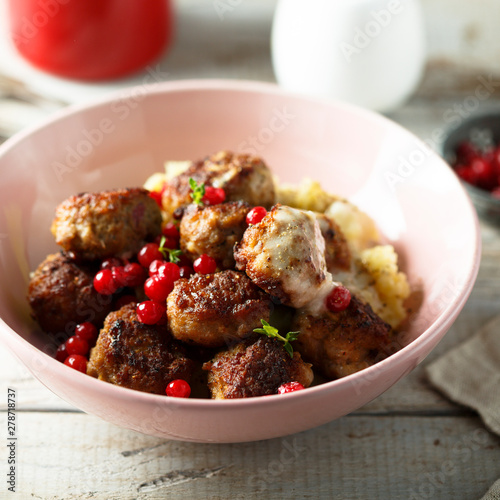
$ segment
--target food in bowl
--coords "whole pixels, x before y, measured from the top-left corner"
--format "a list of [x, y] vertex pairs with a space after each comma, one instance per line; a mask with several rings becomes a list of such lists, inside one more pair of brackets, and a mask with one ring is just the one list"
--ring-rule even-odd
[[355, 373], [374, 364], [393, 353], [398, 328], [408, 316], [406, 302], [411, 292], [406, 275], [399, 270], [394, 247], [381, 244], [376, 226], [370, 217], [342, 198], [324, 192], [317, 182], [309, 181], [298, 187], [280, 186], [261, 157], [223, 151], [195, 162], [168, 164], [166, 173], [151, 176], [142, 187], [73, 195], [58, 206], [51, 230], [62, 251], [51, 255], [32, 274], [28, 293], [32, 314], [42, 329], [61, 341], [55, 356], [62, 362], [101, 380], [136, 390], [179, 397], [244, 398], [290, 392]]

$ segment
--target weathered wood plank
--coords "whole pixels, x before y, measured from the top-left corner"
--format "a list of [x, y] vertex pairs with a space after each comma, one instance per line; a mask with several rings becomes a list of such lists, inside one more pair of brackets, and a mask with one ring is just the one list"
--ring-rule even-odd
[[297, 498], [387, 499], [392, 498], [437, 499], [478, 499], [500, 475], [500, 440], [485, 431], [478, 418], [347, 417], [314, 430], [283, 438], [253, 443], [217, 445], [205, 445], [162, 440], [118, 428], [87, 415], [75, 413], [52, 414], [19, 412], [17, 416], [19, 429], [17, 451], [19, 460], [17, 490], [19, 497], [52, 500], [92, 498], [97, 500], [102, 499], [188, 498], [192, 499]]

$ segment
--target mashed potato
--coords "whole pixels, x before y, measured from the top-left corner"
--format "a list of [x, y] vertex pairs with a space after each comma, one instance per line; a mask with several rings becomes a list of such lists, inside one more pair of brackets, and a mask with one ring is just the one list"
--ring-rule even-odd
[[308, 178], [305, 178], [300, 185], [281, 184], [280, 186], [275, 179], [277, 199], [278, 203], [305, 210], [309, 210], [322, 213], [326, 211], [329, 206], [334, 202], [341, 199], [339, 197], [329, 194], [322, 189], [319, 182]]
[[361, 252], [361, 262], [369, 274], [373, 277], [374, 283], [374, 287], [381, 303], [376, 312], [388, 323], [395, 328], [406, 318], [407, 312], [404, 306], [404, 302], [410, 296], [410, 287], [406, 276], [403, 272], [399, 271], [397, 261], [398, 257], [394, 249], [391, 245], [379, 245]]
[[152, 175], [148, 178], [144, 184], [144, 188], [150, 191], [162, 191], [164, 183], [169, 180], [184, 172], [191, 165], [191, 161], [167, 161], [164, 166], [166, 171], [163, 173], [156, 173]]
[[347, 239], [353, 255], [353, 263], [350, 272], [335, 277], [363, 299], [370, 304], [372, 308], [382, 319], [395, 328], [407, 317], [407, 311], [404, 305], [410, 294], [410, 288], [406, 275], [398, 270], [397, 253], [391, 245], [379, 245], [380, 237], [376, 226], [373, 220], [349, 201], [325, 192], [317, 181], [306, 179], [298, 186], [283, 185], [277, 189], [279, 202], [297, 208], [321, 212], [334, 220], [341, 229]]

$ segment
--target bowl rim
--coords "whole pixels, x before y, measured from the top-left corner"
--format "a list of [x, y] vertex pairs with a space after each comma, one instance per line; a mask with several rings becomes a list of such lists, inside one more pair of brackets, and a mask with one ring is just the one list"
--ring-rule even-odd
[[[473, 260], [465, 280], [465, 284], [453, 301], [442, 310], [436, 320], [414, 340], [390, 356], [369, 367], [348, 376], [310, 387], [305, 391], [298, 391], [282, 395], [224, 400], [219, 400], [196, 398], [168, 398], [163, 395], [147, 393], [116, 385], [99, 380], [74, 370], [66, 370], [62, 363], [39, 349], [22, 337], [0, 317], [0, 335], [16, 358], [15, 345], [29, 351], [36, 357], [41, 356], [56, 376], [61, 375], [74, 382], [76, 386], [89, 384], [102, 395], [111, 398], [128, 399], [132, 396], [140, 401], [174, 406], [180, 409], [199, 407], [216, 410], [223, 407], [244, 408], [249, 405], [272, 405], [281, 398], [314, 397], [319, 393], [338, 390], [347, 385], [356, 385], [356, 379], [370, 378], [378, 371], [382, 371], [387, 365], [402, 363], [408, 351], [422, 353], [440, 332], [449, 328], [468, 299], [474, 285], [479, 268], [481, 252], [481, 240], [478, 216], [466, 191], [461, 183], [457, 182], [465, 203], [469, 205], [475, 232]], [[191, 91], [198, 92], [214, 91], [223, 92], [263, 93], [296, 99], [331, 108], [342, 109], [387, 126], [398, 129], [422, 147], [427, 147], [421, 139], [399, 124], [378, 113], [344, 101], [314, 98], [285, 90], [273, 83], [245, 80], [217, 79], [188, 79], [162, 82], [155, 84], [154, 88], [147, 89], [145, 95], [172, 93]], [[27, 127], [10, 138], [0, 145], [0, 158], [9, 150], [34, 133], [54, 123], [65, 119], [84, 111], [96, 108], [134, 93], [138, 89], [145, 87], [136, 85], [110, 92], [88, 102], [72, 104], [55, 112], [35, 125]], [[451, 168], [443, 158], [433, 151], [432, 156], [446, 168]]]

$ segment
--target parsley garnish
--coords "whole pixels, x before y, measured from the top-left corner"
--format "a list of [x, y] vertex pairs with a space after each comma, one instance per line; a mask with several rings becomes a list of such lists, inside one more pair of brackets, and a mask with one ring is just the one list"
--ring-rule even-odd
[[192, 192], [191, 191], [190, 195], [194, 203], [200, 206], [204, 206], [203, 205], [202, 199], [205, 194], [205, 186], [202, 182], [199, 186], [197, 183], [193, 178], [189, 178], [189, 184], [191, 188]]
[[167, 258], [167, 253], [168, 255], [169, 261], [173, 263], [177, 263], [180, 261], [179, 257], [182, 253], [183, 252], [179, 249], [169, 249], [165, 247], [164, 246], [164, 245], [166, 241], [166, 236], [162, 236], [160, 243], [159, 248], [160, 253], [162, 254], [164, 258]]
[[270, 338], [275, 338], [283, 342], [284, 342], [284, 347], [287, 353], [293, 358], [293, 349], [290, 342], [296, 340], [300, 332], [288, 332], [285, 337], [281, 336], [276, 328], [272, 327], [269, 323], [262, 319], [261, 318], [261, 322], [264, 328], [257, 328], [252, 331], [266, 335]]

